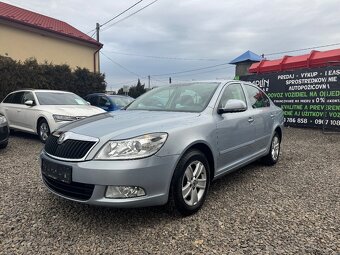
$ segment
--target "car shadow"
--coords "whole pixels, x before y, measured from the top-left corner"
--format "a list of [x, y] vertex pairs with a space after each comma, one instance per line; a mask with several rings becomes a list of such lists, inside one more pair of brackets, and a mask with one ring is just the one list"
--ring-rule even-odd
[[39, 136], [35, 134], [27, 133], [19, 131], [15, 131], [11, 130], [10, 135], [10, 140], [11, 138], [11, 137], [15, 137], [23, 139], [29, 139], [33, 140], [40, 141]]

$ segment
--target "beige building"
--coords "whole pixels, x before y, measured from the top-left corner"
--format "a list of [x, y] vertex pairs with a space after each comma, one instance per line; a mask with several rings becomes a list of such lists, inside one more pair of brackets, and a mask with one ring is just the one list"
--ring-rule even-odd
[[54, 64], [67, 64], [73, 69], [77, 67], [86, 68], [94, 72], [98, 72], [100, 67], [99, 64], [99, 51], [103, 45], [87, 35], [68, 24], [62, 21], [33, 12], [4, 3], [0, 1], [0, 55], [11, 57], [12, 59], [24, 61], [29, 58], [35, 58], [40, 63], [48, 62]]

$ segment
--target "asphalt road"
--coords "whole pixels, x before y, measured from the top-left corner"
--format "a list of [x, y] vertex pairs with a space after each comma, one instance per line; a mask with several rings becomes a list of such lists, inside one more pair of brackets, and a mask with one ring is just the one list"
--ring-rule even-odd
[[88, 206], [63, 200], [49, 193], [41, 182], [38, 161], [38, 155], [42, 145], [35, 136], [19, 134], [12, 135], [8, 148], [0, 151], [0, 204], [0, 254], [234, 254], [340, 254], [340, 135], [324, 135], [318, 130], [285, 128], [280, 161], [275, 167], [265, 167], [258, 163], [254, 163], [215, 182], [212, 186], [204, 207], [196, 215], [184, 218], [171, 214], [163, 207], [136, 209], [114, 209]]

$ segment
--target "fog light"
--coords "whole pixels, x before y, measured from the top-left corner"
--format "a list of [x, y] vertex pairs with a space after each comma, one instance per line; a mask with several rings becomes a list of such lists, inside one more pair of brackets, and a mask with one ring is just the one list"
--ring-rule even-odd
[[131, 198], [135, 197], [144, 196], [145, 194], [145, 192], [143, 188], [135, 186], [108, 186], [107, 188], [105, 197], [108, 198]]

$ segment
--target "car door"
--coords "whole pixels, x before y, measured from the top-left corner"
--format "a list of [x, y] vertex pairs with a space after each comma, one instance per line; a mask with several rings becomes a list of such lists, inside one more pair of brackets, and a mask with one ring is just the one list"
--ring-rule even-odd
[[22, 118], [20, 118], [21, 123], [20, 121], [19, 125], [20, 125], [25, 129], [28, 131], [33, 132], [34, 132], [37, 124], [37, 119], [36, 114], [37, 116], [36, 105], [30, 106], [25, 105], [25, 102], [31, 100], [36, 104], [36, 101], [34, 96], [32, 92], [28, 91], [25, 91], [23, 95], [21, 105], [21, 110]]
[[0, 106], [0, 113], [6, 116], [8, 122], [10, 126], [12, 122], [11, 119], [11, 112], [10, 107], [12, 103], [12, 101], [14, 97], [15, 93], [9, 93], [1, 103]]
[[25, 92], [21, 91], [19, 92], [15, 92], [8, 96], [4, 101], [3, 105], [5, 114], [7, 119], [8, 119], [10, 127], [15, 128], [20, 128], [21, 130], [20, 119], [22, 116], [21, 108], [20, 104], [21, 104], [22, 97], [24, 93]]
[[256, 139], [254, 145], [256, 152], [260, 153], [265, 150], [269, 143], [271, 139], [272, 132], [274, 123], [274, 116], [271, 109], [270, 105], [270, 101], [263, 91], [253, 85], [247, 84], [243, 84], [246, 92], [248, 102], [251, 108], [250, 110], [254, 118], [254, 124], [256, 131]]
[[[247, 110], [242, 112], [226, 113], [217, 115], [216, 128], [217, 126], [217, 145], [219, 152], [218, 167], [218, 171], [223, 172], [231, 169], [241, 164], [249, 158], [254, 152], [253, 144], [255, 137], [255, 128], [251, 111], [247, 107]], [[223, 91], [218, 104], [218, 108], [221, 108], [228, 100], [233, 99], [242, 100], [247, 106], [247, 101], [242, 87], [240, 83], [233, 83], [226, 86]]]

